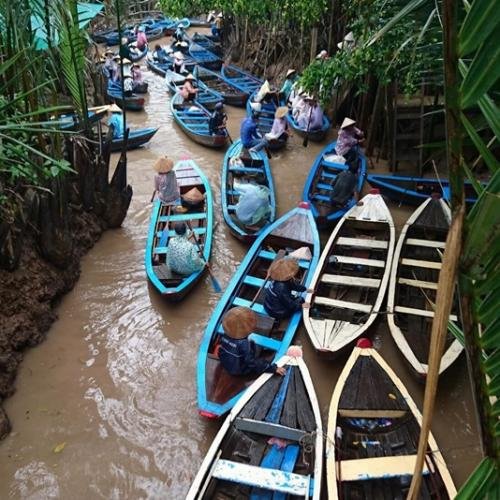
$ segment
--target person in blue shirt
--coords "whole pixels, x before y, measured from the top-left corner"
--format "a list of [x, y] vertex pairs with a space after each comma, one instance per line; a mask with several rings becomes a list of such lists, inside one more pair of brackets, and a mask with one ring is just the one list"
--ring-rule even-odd
[[234, 376], [259, 375], [264, 372], [285, 375], [285, 369], [263, 358], [257, 356], [255, 343], [247, 338], [256, 329], [257, 323], [257, 317], [255, 313], [252, 309], [245, 307], [238, 306], [230, 309], [224, 316], [222, 322], [224, 333], [221, 337], [218, 354], [222, 367], [230, 374]]
[[261, 110], [261, 103], [251, 103], [252, 112], [250, 116], [245, 118], [242, 122], [240, 128], [240, 136], [243, 147], [253, 152], [257, 152], [268, 146], [268, 141], [259, 134], [257, 127], [257, 119]]
[[108, 127], [113, 126], [113, 139], [118, 139], [122, 137], [124, 133], [124, 120], [123, 116], [122, 111], [116, 104], [112, 104], [107, 111], [111, 112], [111, 116], [107, 123]]

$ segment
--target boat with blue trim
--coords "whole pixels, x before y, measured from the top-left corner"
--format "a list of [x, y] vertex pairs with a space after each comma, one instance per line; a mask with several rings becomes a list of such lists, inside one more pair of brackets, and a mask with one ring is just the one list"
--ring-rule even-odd
[[259, 78], [234, 65], [228, 65], [224, 64], [220, 71], [222, 76], [228, 81], [241, 90], [249, 94], [259, 90], [264, 82]]
[[206, 48], [196, 43], [190, 43], [188, 50], [189, 54], [196, 63], [201, 65], [207, 68], [218, 71], [222, 65], [222, 61], [219, 56], [218, 56]]
[[[209, 88], [201, 81], [197, 81], [198, 92], [196, 96], [196, 101], [203, 105], [206, 109], [213, 109], [218, 102], [223, 102], [223, 98], [221, 94]], [[165, 77], [166, 83], [171, 95], [175, 95], [185, 83], [186, 79], [186, 75], [182, 75], [169, 69], [166, 72]]]
[[202, 338], [197, 361], [197, 400], [200, 414], [208, 418], [217, 418], [229, 411], [236, 403], [247, 387], [252, 377], [233, 377], [224, 370], [217, 355], [220, 336], [223, 332], [222, 319], [226, 311], [235, 306], [251, 307], [258, 317], [257, 329], [248, 337], [263, 349], [263, 355], [270, 360], [277, 360], [285, 354], [292, 341], [301, 320], [302, 312], [298, 311], [277, 325], [274, 319], [266, 313], [263, 304], [263, 294], [254, 295], [264, 286], [269, 267], [274, 260], [303, 247], [309, 249], [312, 258], [299, 260], [299, 272], [296, 277], [304, 286], [308, 286], [319, 258], [320, 242], [315, 222], [308, 203], [302, 202], [298, 207], [290, 211], [272, 224], [256, 239], [233, 276], [210, 318]]
[[[227, 151], [224, 158], [221, 175], [221, 201], [224, 220], [235, 237], [247, 243], [253, 242], [275, 219], [276, 213], [276, 202], [274, 185], [269, 160], [263, 151], [249, 153], [243, 146], [240, 140], [236, 140]], [[237, 187], [248, 183], [261, 185], [269, 188], [269, 201], [271, 213], [267, 222], [257, 227], [244, 225], [236, 218], [236, 207], [241, 193]]]
[[[150, 141], [152, 137], [156, 134], [158, 128], [148, 127], [150, 128], [144, 128], [131, 131], [129, 133], [127, 144], [127, 150], [130, 150], [138, 148]], [[113, 139], [111, 145], [111, 152], [121, 151], [123, 146], [123, 137], [119, 138]]]
[[287, 116], [290, 124], [294, 131], [298, 134], [304, 137], [308, 136], [308, 140], [315, 142], [321, 142], [325, 138], [328, 131], [331, 125], [329, 119], [323, 114], [323, 123], [321, 128], [307, 131], [306, 129], [299, 126], [297, 122], [290, 111]]
[[181, 160], [173, 166], [181, 194], [181, 196], [190, 190], [196, 188], [205, 195], [203, 201], [195, 206], [182, 203], [185, 211], [179, 213], [156, 199], [153, 204], [146, 247], [145, 258], [146, 273], [149, 280], [158, 291], [166, 298], [173, 301], [177, 301], [183, 298], [193, 287], [203, 275], [205, 268], [186, 276], [174, 273], [165, 263], [168, 250], [165, 240], [173, 236], [175, 232], [172, 226], [177, 222], [184, 222], [192, 227], [194, 235], [197, 239], [202, 250], [203, 258], [208, 262], [210, 258], [213, 232], [213, 200], [210, 185], [205, 175], [196, 163], [192, 160]]
[[235, 86], [228, 80], [227, 80], [219, 73], [212, 71], [209, 69], [201, 66], [197, 66], [194, 71], [194, 75], [199, 81], [203, 81], [206, 85], [208, 87], [222, 95], [226, 104], [240, 107], [244, 107], [248, 97], [248, 93], [241, 90]]
[[107, 90], [107, 95], [108, 101], [114, 102], [123, 109], [124, 107], [128, 110], [135, 111], [139, 111], [144, 110], [145, 98], [140, 96], [136, 94], [132, 94], [131, 96], [124, 96], [122, 92], [120, 87], [116, 85], [108, 85]]

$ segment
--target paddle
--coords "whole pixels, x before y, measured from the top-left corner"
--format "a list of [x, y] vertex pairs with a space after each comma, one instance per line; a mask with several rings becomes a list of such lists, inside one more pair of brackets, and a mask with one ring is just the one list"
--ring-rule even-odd
[[166, 247], [168, 243], [169, 235], [168, 237], [169, 229], [169, 219], [171, 212], [172, 205], [168, 205], [167, 212], [167, 218], [165, 226], [163, 230], [160, 238], [159, 245], [161, 247]]
[[231, 144], [234, 144], [234, 142], [231, 137], [227, 128], [228, 127], [224, 127], [224, 129], [229, 140]]
[[208, 262], [205, 258], [202, 250], [192, 228], [190, 221], [186, 220], [186, 224], [191, 232], [191, 236], [192, 236], [196, 245], [201, 258], [204, 262], [211, 278], [211, 282], [215, 292], [220, 293], [223, 291], [218, 281], [214, 275]]
[[270, 273], [273, 263], [280, 259], [284, 257], [286, 253], [286, 251], [282, 249], [280, 249], [276, 255], [276, 256], [271, 264], [268, 269], [265, 280], [259, 289], [256, 293], [249, 307], [251, 308], [254, 304], [258, 298], [262, 290], [263, 290], [267, 283], [270, 277]]

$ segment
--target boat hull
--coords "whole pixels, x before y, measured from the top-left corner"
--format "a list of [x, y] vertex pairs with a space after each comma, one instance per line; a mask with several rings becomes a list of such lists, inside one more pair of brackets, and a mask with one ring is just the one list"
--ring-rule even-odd
[[[132, 131], [129, 134], [127, 145], [127, 150], [130, 150], [138, 148], [150, 141], [152, 137], [156, 134], [158, 128], [146, 128], [143, 129]], [[122, 138], [118, 139], [113, 139], [111, 145], [111, 151], [116, 152], [121, 151], [123, 147], [123, 139]]]

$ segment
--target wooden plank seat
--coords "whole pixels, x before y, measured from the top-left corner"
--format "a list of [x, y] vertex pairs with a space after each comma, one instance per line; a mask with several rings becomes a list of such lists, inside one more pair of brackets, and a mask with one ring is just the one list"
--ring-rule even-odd
[[251, 333], [248, 338], [263, 348], [274, 351], [278, 351], [281, 346], [281, 342], [271, 338], [257, 334]]
[[[400, 455], [396, 456], [387, 456], [337, 461], [338, 474], [342, 481], [357, 481], [379, 479], [386, 479], [408, 475], [413, 475], [416, 461], [417, 455]], [[423, 474], [429, 474], [429, 470], [426, 464], [424, 464]]]
[[264, 279], [249, 275], [246, 275], [243, 281], [246, 284], [259, 288], [263, 285], [265, 281]]
[[246, 173], [251, 174], [262, 174], [263, 172], [262, 168], [256, 167], [245, 167], [233, 165], [229, 167], [229, 171], [234, 172]]
[[276, 469], [264, 468], [223, 459], [219, 459], [215, 465], [212, 475], [216, 479], [228, 481], [287, 494], [304, 497], [308, 497], [310, 492], [310, 487], [312, 482], [310, 476], [306, 476]]
[[324, 158], [322, 160], [322, 166], [329, 168], [332, 168], [336, 170], [344, 170], [346, 169], [346, 165], [345, 164], [337, 163], [329, 161]]
[[412, 238], [407, 238], [405, 242], [405, 244], [415, 246], [420, 246], [434, 248], [439, 248], [444, 249], [446, 244], [445, 242], [439, 241], [428, 240]]
[[363, 238], [339, 237], [336, 241], [337, 245], [358, 247], [361, 248], [386, 249], [388, 248], [388, 241]]
[[401, 418], [407, 415], [407, 412], [404, 410], [398, 410], [382, 409], [378, 410], [368, 409], [342, 409], [338, 408], [338, 413], [340, 417], [349, 418], [364, 418], [368, 419], [373, 418], [379, 419], [380, 418]]
[[251, 304], [251, 301], [239, 297], [235, 297], [233, 300], [233, 305], [235, 306], [239, 306], [250, 307], [255, 311], [261, 314], [266, 314], [266, 313], [262, 304], [257, 303]]
[[[271, 251], [265, 250], [261, 250], [258, 254], [258, 256], [264, 259], [270, 260], [274, 260], [276, 258], [277, 254], [277, 253]], [[299, 267], [301, 267], [307, 269], [309, 268], [309, 261], [304, 260], [299, 258], [298, 263]]]
[[337, 263], [345, 264], [360, 265], [364, 266], [384, 268], [386, 264], [385, 261], [374, 259], [369, 259], [356, 257], [346, 256], [335, 256]]
[[313, 195], [313, 199], [317, 200], [322, 201], [330, 202], [330, 197], [325, 195], [322, 195], [317, 193]]
[[419, 288], [423, 288], [428, 289], [437, 290], [438, 284], [434, 282], [430, 282], [413, 279], [403, 278], [399, 278], [398, 283], [402, 285], [406, 285]]
[[153, 265], [153, 270], [156, 275], [160, 280], [165, 281], [180, 281], [184, 277], [174, 272], [165, 264], [161, 264], [159, 265]]
[[198, 213], [191, 213], [187, 212], [182, 214], [175, 214], [168, 216], [161, 216], [158, 218], [159, 222], [167, 222], [168, 219], [171, 222], [183, 221], [188, 220], [198, 220], [206, 218], [206, 213], [202, 212]]
[[316, 186], [318, 189], [329, 190], [333, 190], [333, 187], [329, 184], [318, 182], [316, 185]]
[[326, 273], [321, 276], [321, 281], [326, 283], [333, 284], [352, 286], [356, 286], [372, 288], [378, 288], [382, 280], [377, 279], [353, 276], [337, 275]]
[[323, 305], [333, 307], [348, 309], [368, 313], [372, 312], [372, 306], [370, 305], [336, 299], [332, 299], [327, 297], [316, 296], [314, 299], [314, 303], [317, 305]]
[[308, 433], [302, 430], [293, 428], [279, 424], [239, 417], [235, 419], [233, 424], [235, 428], [241, 431], [245, 431], [267, 436], [270, 436], [282, 439], [299, 442]]
[[442, 265], [441, 262], [427, 261], [412, 259], [407, 258], [403, 258], [402, 260], [401, 258], [401, 264], [404, 265], [408, 266], [425, 268], [432, 269], [436, 269], [440, 270]]
[[[193, 227], [193, 230], [194, 234], [198, 236], [206, 233], [206, 227]], [[169, 238], [175, 236], [175, 230], [171, 229], [169, 229], [168, 234]], [[159, 238], [163, 235], [163, 231], [158, 231], [155, 235]]]
[[[397, 313], [407, 314], [412, 315], [430, 318], [434, 318], [434, 311], [418, 309], [401, 306], [396, 306], [394, 310]], [[452, 313], [449, 318], [449, 319], [453, 321], [457, 321], [458, 317]]]
[[334, 179], [336, 178], [338, 174], [331, 173], [327, 171], [323, 171], [320, 173], [320, 177], [322, 177], [326, 179]]

